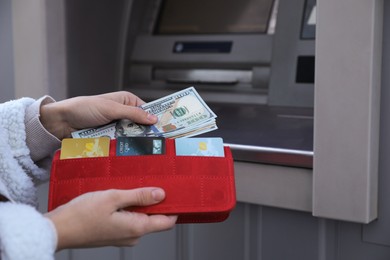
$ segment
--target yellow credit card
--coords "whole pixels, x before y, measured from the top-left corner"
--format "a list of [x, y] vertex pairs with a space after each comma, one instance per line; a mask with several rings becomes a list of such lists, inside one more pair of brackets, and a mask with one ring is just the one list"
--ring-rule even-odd
[[60, 159], [82, 158], [91, 157], [103, 157], [109, 155], [110, 141], [110, 137], [100, 137], [96, 138], [67, 138], [62, 140]]

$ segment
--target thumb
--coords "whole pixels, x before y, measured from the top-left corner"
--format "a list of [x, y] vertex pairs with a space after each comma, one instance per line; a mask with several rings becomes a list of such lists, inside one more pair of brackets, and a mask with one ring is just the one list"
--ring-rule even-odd
[[156, 204], [162, 201], [165, 197], [165, 193], [163, 189], [159, 188], [150, 187], [148, 188], [141, 188], [129, 190], [118, 190], [118, 193], [116, 197], [116, 202], [117, 208], [122, 209], [127, 207], [136, 206], [146, 206]]

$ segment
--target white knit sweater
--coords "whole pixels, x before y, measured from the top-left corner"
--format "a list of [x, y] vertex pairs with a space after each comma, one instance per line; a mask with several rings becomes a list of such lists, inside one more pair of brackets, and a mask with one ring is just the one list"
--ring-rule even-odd
[[11, 202], [0, 202], [0, 248], [2, 260], [39, 260], [54, 259], [54, 254], [57, 242], [56, 232], [53, 223], [36, 210], [37, 203], [35, 183], [47, 180], [51, 154], [59, 145], [59, 140], [48, 133], [39, 122], [39, 108], [42, 103], [53, 102], [51, 98], [46, 96], [36, 101], [30, 98], [24, 98], [0, 104], [0, 194], [9, 199]]

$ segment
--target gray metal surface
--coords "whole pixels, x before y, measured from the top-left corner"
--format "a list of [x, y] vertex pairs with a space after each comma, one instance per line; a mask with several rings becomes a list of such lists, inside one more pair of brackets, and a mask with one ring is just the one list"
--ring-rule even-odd
[[388, 134], [390, 131], [390, 117], [388, 116], [390, 111], [390, 103], [388, 102], [390, 99], [390, 74], [386, 72], [390, 70], [390, 19], [390, 3], [386, 0], [384, 9], [385, 17], [384, 15], [383, 45], [382, 60], [383, 58], [382, 69], [382, 78], [381, 101], [380, 130], [379, 161], [379, 172], [378, 203], [378, 219], [371, 224], [363, 226], [363, 241], [368, 242], [373, 244], [390, 246], [390, 238], [389, 234], [390, 226], [390, 205], [389, 201], [390, 195], [390, 191], [389, 187], [390, 183], [390, 162], [389, 158], [390, 146], [390, 139]]
[[12, 28], [12, 4], [11, 0], [0, 0], [0, 62], [0, 90], [1, 88], [0, 102], [4, 102], [15, 98], [14, 83], [14, 65], [13, 61]]
[[124, 62], [122, 58], [118, 57], [122, 51], [123, 43], [121, 43], [124, 24], [126, 16], [127, 7], [129, 0], [122, 0], [113, 2], [101, 1], [78, 1], [70, 0], [64, 2], [66, 11], [66, 22], [65, 26], [67, 31], [66, 39], [67, 55], [67, 72], [68, 94], [70, 97], [84, 95], [99, 94], [112, 91], [119, 90], [120, 86], [118, 85], [121, 81], [118, 76], [122, 70], [120, 62]]
[[303, 23], [303, 19], [305, 0], [291, 0], [289, 1], [280, 1], [278, 12], [278, 19], [276, 27], [276, 32], [274, 36], [272, 49], [271, 74], [269, 89], [269, 104], [275, 106], [313, 107], [314, 99], [314, 83], [296, 83], [297, 63], [298, 56], [315, 56], [315, 43], [314, 39], [301, 39], [301, 27]]
[[[167, 64], [183, 63], [189, 65], [187, 61], [191, 60], [191, 66], [197, 65], [201, 66], [206, 63], [211, 64], [218, 64], [223, 67], [234, 65], [248, 66], [249, 65], [269, 65], [271, 59], [272, 37], [268, 35], [239, 35], [231, 36], [233, 35], [187, 36], [164, 36], [142, 35], [138, 36], [134, 48], [131, 62], [145, 64], [163, 64], [164, 62]], [[188, 54], [184, 53], [179, 55], [173, 53], [172, 48], [177, 40], [184, 41], [234, 41], [234, 47], [230, 53], [226, 55], [222, 54], [213, 54], [213, 55], [201, 53], [195, 54]]]
[[239, 161], [243, 161], [312, 168], [313, 146], [313, 110], [309, 108], [275, 107], [258, 105], [244, 104], [235, 104], [213, 103], [209, 105], [218, 116], [217, 121], [219, 129], [204, 136], [221, 136], [226, 144], [232, 148], [234, 159]]
[[297, 167], [312, 168], [313, 156], [313, 152], [309, 151], [276, 148], [247, 145], [232, 144], [226, 143], [224, 144], [228, 146], [232, 149], [233, 156], [236, 161], [244, 161], [271, 164]]
[[242, 202], [251, 203], [258, 205], [275, 207], [310, 212], [312, 211], [312, 170], [300, 167], [289, 167], [259, 163], [239, 162], [235, 162], [235, 169], [237, 200]]
[[318, 0], [318, 9], [316, 65], [314, 148], [313, 214], [317, 216], [366, 223], [371, 221], [377, 217], [377, 207], [379, 124], [381, 71], [383, 1], [347, 0]]

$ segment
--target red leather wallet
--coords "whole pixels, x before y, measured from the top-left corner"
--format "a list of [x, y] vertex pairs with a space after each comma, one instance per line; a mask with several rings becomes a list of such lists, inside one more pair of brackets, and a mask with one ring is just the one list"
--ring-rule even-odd
[[233, 158], [229, 147], [224, 147], [225, 157], [183, 156], [176, 156], [174, 139], [166, 139], [166, 154], [159, 155], [116, 156], [116, 140], [111, 140], [109, 157], [84, 158], [60, 160], [60, 150], [56, 152], [52, 164], [49, 191], [49, 200], [48, 207], [49, 211], [84, 193], [100, 190], [113, 189], [128, 189], [151, 186], [164, 188], [166, 195], [165, 201], [151, 206], [130, 208], [134, 211], [150, 214], [170, 214], [179, 216], [177, 223], [203, 223], [224, 221], [236, 204]]

